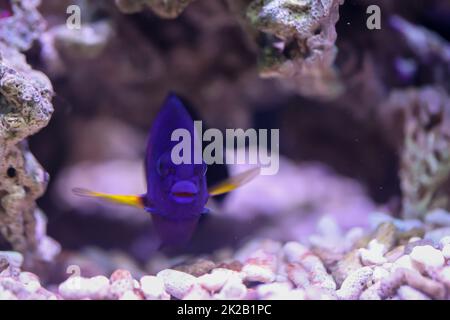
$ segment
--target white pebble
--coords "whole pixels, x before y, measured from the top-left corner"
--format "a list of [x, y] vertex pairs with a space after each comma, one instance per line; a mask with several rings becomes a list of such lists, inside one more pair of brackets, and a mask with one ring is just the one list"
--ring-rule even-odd
[[411, 237], [408, 241], [408, 243], [412, 243], [422, 240], [422, 238], [418, 237]]
[[384, 263], [382, 266], [383, 268], [389, 271], [391, 270], [394, 264], [390, 262], [386, 262], [388, 263]]
[[164, 283], [162, 279], [155, 276], [145, 275], [140, 280], [140, 284], [141, 290], [147, 300], [166, 300], [171, 299], [169, 295], [165, 290]]
[[448, 267], [445, 267], [441, 270], [440, 271], [438, 275], [439, 275], [440, 282], [441, 281], [448, 287], [450, 287], [450, 266], [446, 266]]
[[414, 247], [410, 254], [411, 260], [421, 266], [434, 268], [438, 268], [443, 266], [445, 262], [444, 257], [441, 251], [436, 249], [429, 245], [419, 246]]
[[183, 300], [207, 300], [211, 299], [211, 295], [210, 294], [207, 290], [200, 286], [201, 285], [195, 284], [191, 289], [183, 298]]
[[387, 260], [387, 259], [381, 255], [379, 253], [368, 250], [364, 248], [360, 248], [362, 249], [359, 249], [359, 253], [362, 264], [366, 266], [373, 265], [381, 265], [388, 261]]
[[[302, 289], [294, 289], [290, 291], [287, 297], [283, 297], [283, 300], [305, 300], [305, 291]], [[281, 300], [280, 298], [279, 300]]]
[[260, 299], [280, 299], [280, 297], [285, 297], [289, 296], [290, 291], [291, 293], [292, 285], [288, 282], [284, 282], [282, 283], [275, 283], [265, 284], [259, 285], [256, 289], [257, 294]]
[[398, 290], [397, 293], [398, 297], [402, 300], [430, 300], [430, 298], [426, 295], [418, 290], [406, 285], [402, 285]]
[[411, 258], [409, 255], [405, 255], [403, 256], [402, 256], [394, 262], [392, 266], [390, 271], [393, 272], [400, 268], [403, 268], [412, 270], [416, 270], [413, 265]]
[[118, 299], [121, 300], [142, 300], [142, 298], [132, 290], [128, 290]]
[[37, 291], [37, 290], [41, 288], [41, 285], [37, 276], [32, 273], [28, 272], [21, 272], [19, 276], [19, 281], [24, 285], [28, 292], [33, 293]]
[[380, 267], [376, 266], [373, 270], [372, 280], [373, 282], [377, 282], [381, 280], [389, 275], [389, 271], [382, 267]]
[[315, 286], [310, 286], [304, 290], [305, 292], [305, 300], [336, 300], [336, 296], [333, 291], [328, 290]]
[[84, 299], [89, 297], [89, 292], [86, 288], [85, 282], [86, 284], [87, 279], [77, 276], [72, 276], [65, 281], [59, 285], [58, 290], [61, 296], [65, 299]]
[[450, 259], [450, 244], [446, 244], [442, 249], [442, 253], [445, 259]]
[[258, 264], [247, 264], [242, 268], [242, 272], [244, 275], [244, 280], [247, 281], [256, 281], [266, 283], [273, 282], [275, 279], [275, 274], [269, 267], [257, 265]]
[[228, 300], [233, 300], [242, 299], [246, 296], [247, 292], [247, 290], [246, 286], [242, 283], [242, 279], [238, 277], [231, 277], [231, 278], [227, 280], [227, 281], [219, 293], [215, 295], [215, 298], [219, 299]]
[[0, 290], [0, 300], [19, 300], [17, 296], [12, 293], [11, 291], [7, 290]]
[[87, 285], [88, 295], [93, 299], [100, 299], [104, 298], [107, 294], [110, 284], [109, 280], [107, 277], [103, 276], [96, 276], [91, 278], [86, 281]]
[[385, 254], [387, 252], [387, 248], [386, 245], [380, 242], [376, 239], [374, 239], [370, 241], [368, 245], [368, 249], [373, 252], [379, 253], [381, 255]]
[[439, 242], [441, 248], [448, 244], [450, 244], [450, 236], [446, 236], [442, 238]]
[[364, 290], [361, 294], [359, 298], [361, 300], [381, 300], [381, 298], [379, 294], [381, 283], [379, 280], [378, 282], [376, 282], [371, 286]]
[[59, 285], [59, 292], [63, 298], [68, 299], [101, 299], [105, 297], [109, 288], [109, 279], [103, 276], [97, 276], [90, 279], [76, 276], [72, 276], [64, 282]]
[[69, 278], [63, 282], [59, 285], [58, 290], [62, 297], [66, 299], [82, 299], [86, 296], [88, 295], [83, 292], [81, 292], [81, 281], [84, 280], [80, 277], [76, 277], [74, 276]]
[[189, 274], [179, 271], [171, 269], [166, 269], [159, 272], [156, 276], [162, 279], [164, 283], [165, 289], [170, 295], [178, 299], [182, 299], [190, 290], [197, 282], [197, 278]]
[[200, 276], [198, 279], [198, 283], [204, 288], [212, 292], [216, 292], [220, 290], [231, 276], [239, 276], [239, 273], [235, 271], [223, 268], [218, 268], [211, 271], [213, 272]]

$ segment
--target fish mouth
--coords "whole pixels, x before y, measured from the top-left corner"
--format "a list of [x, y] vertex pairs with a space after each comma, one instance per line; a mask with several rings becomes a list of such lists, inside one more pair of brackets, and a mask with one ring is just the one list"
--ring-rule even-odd
[[193, 183], [189, 181], [180, 181], [175, 183], [172, 187], [170, 192], [171, 198], [175, 201], [179, 203], [188, 203], [193, 202], [198, 192], [198, 190], [197, 186]]

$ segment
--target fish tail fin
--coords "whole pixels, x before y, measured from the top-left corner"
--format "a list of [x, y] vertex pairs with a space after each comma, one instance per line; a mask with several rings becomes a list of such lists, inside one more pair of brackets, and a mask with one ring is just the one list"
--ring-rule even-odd
[[87, 189], [79, 188], [75, 188], [71, 190], [75, 195], [84, 197], [95, 198], [99, 198], [113, 203], [126, 205], [140, 208], [145, 209], [144, 199], [145, 200], [144, 196], [140, 195], [120, 195], [103, 193], [92, 191]]
[[260, 174], [260, 167], [258, 166], [251, 169], [245, 171], [235, 176], [233, 176], [220, 183], [216, 185], [211, 187], [208, 191], [210, 196], [215, 196], [229, 192], [239, 187], [244, 185], [252, 180]]

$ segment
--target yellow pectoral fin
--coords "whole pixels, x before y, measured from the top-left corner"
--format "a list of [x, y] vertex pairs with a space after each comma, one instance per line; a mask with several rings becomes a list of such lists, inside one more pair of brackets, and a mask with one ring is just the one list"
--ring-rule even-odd
[[117, 195], [102, 193], [80, 188], [76, 188], [72, 190], [74, 194], [85, 197], [98, 198], [114, 203], [126, 205], [140, 208], [144, 208], [144, 203], [142, 195]]
[[210, 188], [209, 187], [209, 192], [210, 196], [215, 196], [229, 192], [249, 182], [257, 176], [259, 175], [260, 171], [260, 167], [256, 167], [249, 170], [245, 171], [222, 182]]

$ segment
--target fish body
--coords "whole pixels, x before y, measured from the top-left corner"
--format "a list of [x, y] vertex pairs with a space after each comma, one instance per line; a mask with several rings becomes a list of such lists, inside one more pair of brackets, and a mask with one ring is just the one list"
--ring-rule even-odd
[[178, 142], [171, 139], [172, 133], [177, 129], [186, 129], [194, 139], [198, 136], [195, 133], [194, 122], [182, 103], [174, 94], [169, 94], [162, 108], [153, 123], [148, 142], [145, 163], [145, 169], [147, 184], [147, 192], [145, 196], [146, 210], [152, 214], [155, 227], [163, 243], [171, 245], [186, 243], [196, 226], [200, 216], [204, 210], [209, 197], [206, 180], [206, 163], [194, 164], [194, 143], [191, 143], [191, 163], [174, 164], [171, 157], [171, 152]]
[[[142, 195], [113, 195], [77, 188], [73, 190], [76, 195], [101, 198], [108, 201], [143, 208], [152, 216], [154, 226], [163, 246], [182, 246], [188, 243], [195, 229], [202, 214], [209, 211], [205, 206], [210, 196], [216, 196], [230, 191], [246, 183], [259, 174], [259, 167], [249, 170], [208, 189], [206, 177], [207, 166], [205, 162], [195, 163], [194, 158], [194, 140], [199, 139], [195, 129], [194, 122], [181, 101], [175, 94], [169, 94], [153, 123], [148, 140], [145, 161], [145, 170], [147, 186], [147, 192]], [[172, 141], [172, 133], [177, 129], [186, 129], [191, 135], [191, 162], [175, 164], [171, 155], [173, 149], [179, 141]]]

